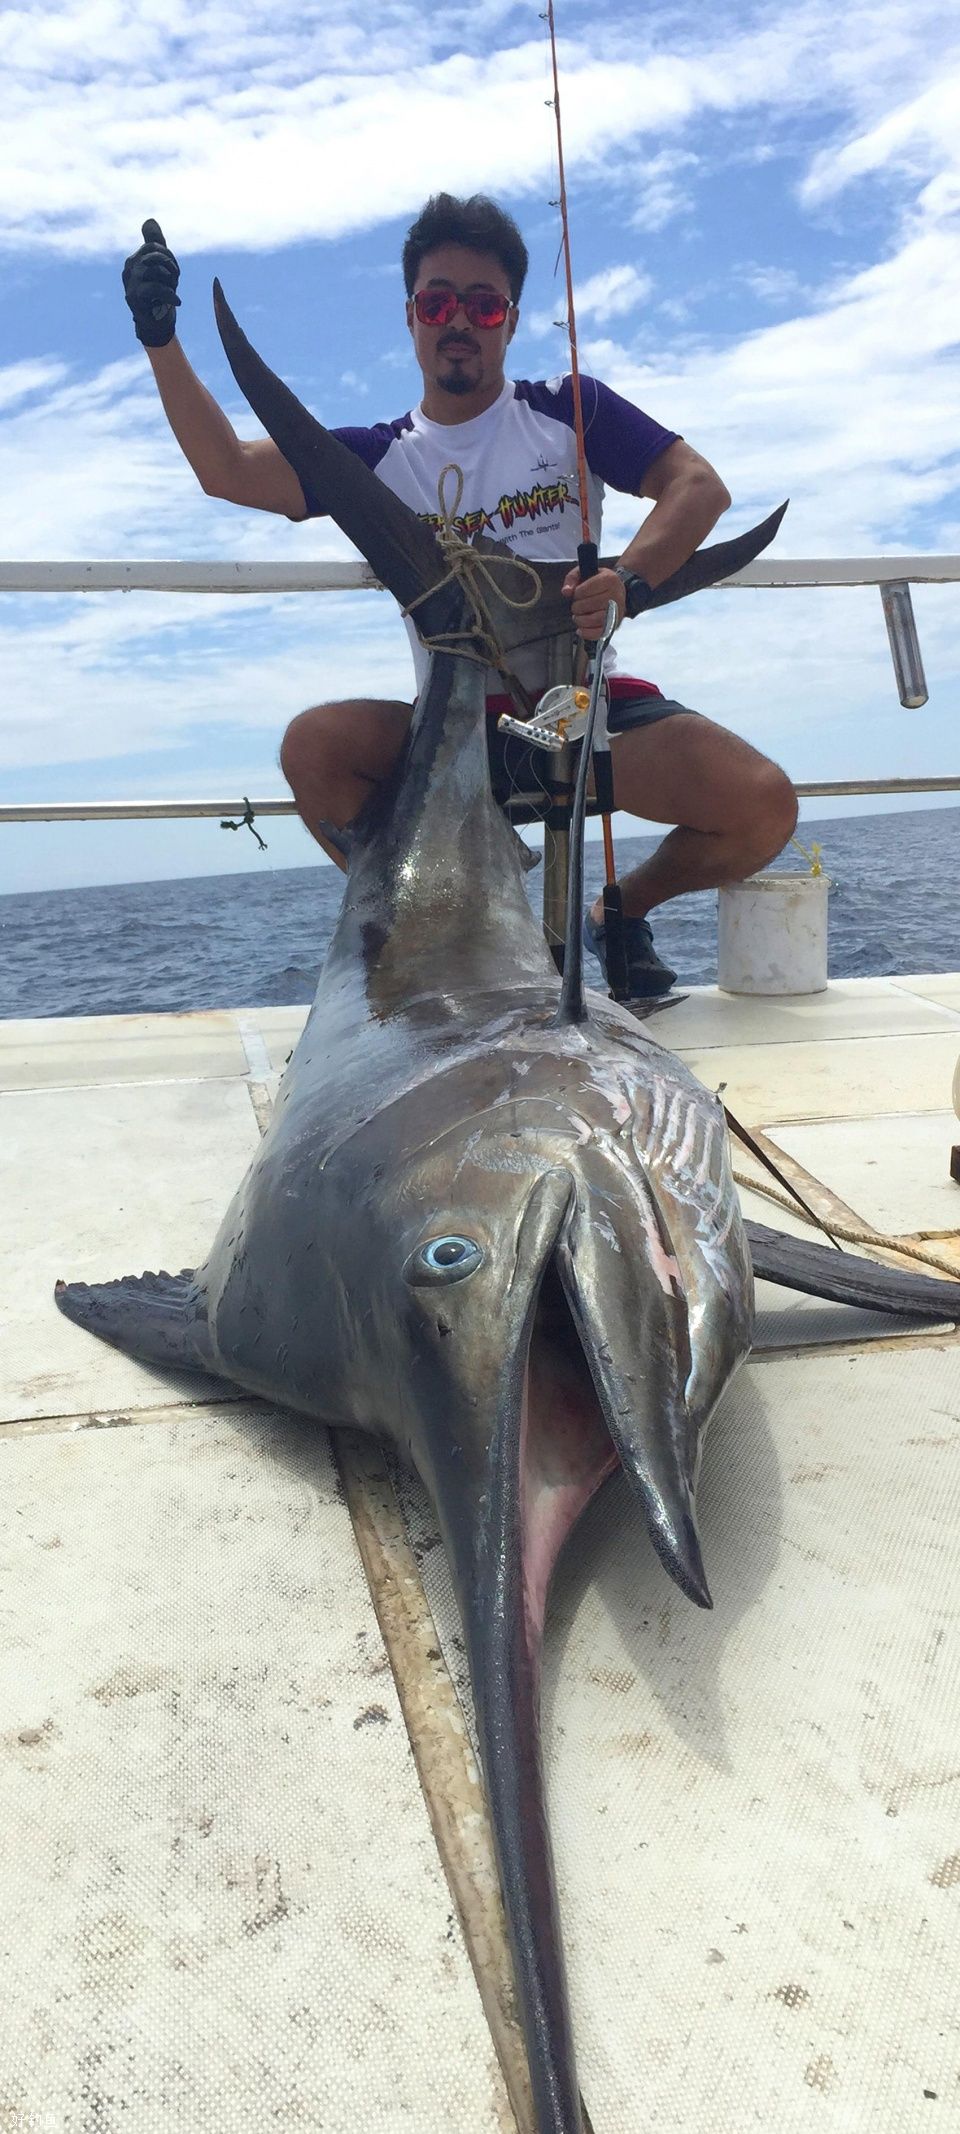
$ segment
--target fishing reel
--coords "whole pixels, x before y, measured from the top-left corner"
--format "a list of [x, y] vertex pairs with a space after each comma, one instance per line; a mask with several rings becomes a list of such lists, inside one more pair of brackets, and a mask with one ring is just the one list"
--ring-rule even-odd
[[[612, 600], [607, 607], [603, 630], [597, 642], [590, 646], [590, 667], [587, 684], [554, 684], [540, 697], [531, 717], [525, 721], [503, 713], [498, 720], [498, 730], [521, 739], [529, 745], [556, 753], [583, 737], [589, 726], [593, 730], [602, 697], [606, 698], [603, 658], [618, 624], [620, 611]], [[600, 715], [596, 748], [606, 732], [605, 709]]]
[[592, 694], [588, 687], [568, 684], [560, 684], [549, 687], [540, 698], [530, 719], [525, 721], [503, 713], [498, 720], [498, 729], [522, 740], [531, 746], [558, 753], [571, 743], [581, 738], [585, 730]]

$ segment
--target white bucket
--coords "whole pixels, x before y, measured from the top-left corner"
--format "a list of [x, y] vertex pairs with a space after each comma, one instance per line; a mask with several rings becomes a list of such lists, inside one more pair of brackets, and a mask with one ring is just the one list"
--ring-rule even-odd
[[720, 888], [718, 908], [718, 986], [733, 994], [768, 996], [810, 994], [827, 987], [827, 927], [829, 880], [825, 874], [769, 872]]

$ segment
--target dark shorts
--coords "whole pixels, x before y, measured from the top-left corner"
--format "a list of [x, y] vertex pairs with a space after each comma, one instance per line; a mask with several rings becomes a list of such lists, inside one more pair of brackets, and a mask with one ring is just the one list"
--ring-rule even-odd
[[[498, 716], [516, 709], [508, 696], [492, 696], [487, 699], [487, 736], [493, 794], [501, 806], [524, 795], [534, 796], [529, 807], [516, 809], [515, 820], [533, 820], [549, 806], [557, 774], [558, 758], [549, 751], [533, 748], [516, 736], [498, 731]], [[679, 701], [666, 698], [652, 685], [623, 675], [611, 678], [608, 732], [612, 738], [633, 728], [652, 725], [691, 710]]]

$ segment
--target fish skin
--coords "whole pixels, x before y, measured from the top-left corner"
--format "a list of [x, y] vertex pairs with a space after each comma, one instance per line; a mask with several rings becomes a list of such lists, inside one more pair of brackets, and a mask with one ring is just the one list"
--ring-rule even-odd
[[[587, 1021], [556, 1025], [560, 982], [525, 894], [516, 837], [491, 798], [481, 666], [459, 655], [435, 651], [402, 761], [352, 826], [344, 901], [308, 1022], [282, 1082], [271, 1124], [203, 1267], [171, 1284], [167, 1322], [157, 1279], [60, 1287], [60, 1309], [135, 1354], [189, 1364], [317, 1419], [391, 1434], [415, 1463], [434, 1498], [462, 1616], [539, 2134], [581, 2134], [581, 2116], [538, 1739], [540, 1655], [550, 1573], [568, 1532], [605, 1477], [622, 1464], [665, 1568], [698, 1604], [710, 1605], [696, 1526], [695, 1493], [704, 1430], [720, 1393], [750, 1345], [754, 1286], [719, 1106], [687, 1069], [605, 996], [586, 994]], [[433, 1264], [425, 1248], [443, 1238], [469, 1242], [470, 1272]], [[462, 594], [455, 588], [459, 626], [470, 629]]]

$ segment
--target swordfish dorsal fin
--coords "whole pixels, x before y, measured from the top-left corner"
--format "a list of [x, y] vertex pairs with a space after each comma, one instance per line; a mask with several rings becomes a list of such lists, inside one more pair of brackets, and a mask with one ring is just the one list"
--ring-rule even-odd
[[[214, 281], [214, 302], [218, 328], [234, 376], [249, 403], [300, 480], [358, 548], [403, 608], [449, 578], [449, 567], [429, 526], [382, 482], [355, 453], [329, 432], [306, 408], [254, 350], [229, 307], [218, 279]], [[573, 645], [570, 604], [561, 598], [560, 588], [573, 563], [549, 566], [550, 586], [546, 601], [543, 596], [544, 568], [519, 561], [505, 544], [481, 537], [470, 545], [494, 566], [483, 582], [483, 597], [502, 653], [557, 637], [569, 636], [571, 661]], [[411, 618], [421, 637], [469, 628], [469, 603], [463, 587], [455, 581], [415, 610]]]
[[[250, 405], [300, 480], [352, 541], [403, 608], [448, 578], [448, 567], [429, 527], [369, 469], [363, 461], [320, 423], [256, 353], [228, 306], [219, 281], [213, 282], [217, 325], [234, 376]], [[455, 583], [417, 610], [412, 620], [427, 634], [457, 627], [463, 617], [464, 595]]]

